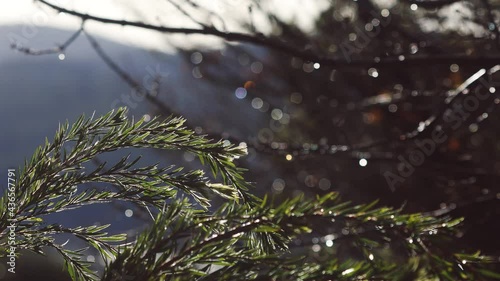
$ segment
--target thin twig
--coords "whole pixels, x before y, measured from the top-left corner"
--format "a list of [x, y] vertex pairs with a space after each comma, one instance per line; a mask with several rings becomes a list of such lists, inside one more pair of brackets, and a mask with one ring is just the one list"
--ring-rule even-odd
[[167, 2], [168, 2], [173, 6], [181, 13], [197, 24], [205, 28], [209, 27], [205, 24], [201, 22], [196, 19], [191, 15], [183, 8], [178, 4], [172, 0], [167, 0]]
[[319, 55], [314, 53], [309, 50], [301, 50], [287, 43], [261, 35], [257, 35], [235, 32], [224, 32], [211, 27], [201, 29], [193, 28], [176, 28], [153, 25], [141, 22], [120, 20], [99, 17], [70, 10], [50, 3], [44, 0], [37, 0], [40, 2], [58, 11], [81, 18], [83, 20], [90, 20], [99, 22], [124, 26], [130, 26], [157, 31], [162, 33], [193, 34], [212, 35], [230, 41], [244, 42], [267, 47], [305, 60], [319, 63], [325, 65], [336, 67], [365, 67], [374, 66], [381, 67], [392, 66], [390, 67], [426, 66], [431, 62], [434, 64], [456, 64], [479, 65], [492, 65], [500, 63], [500, 55], [494, 55], [471, 56], [466, 54], [423, 55], [417, 55], [409, 56], [403, 60], [398, 57], [389, 57], [381, 58], [376, 61], [372, 58], [368, 59], [354, 59], [350, 61], [343, 59], [338, 59]]
[[146, 89], [136, 81], [107, 55], [98, 43], [88, 32], [83, 32], [86, 36], [92, 47], [101, 59], [121, 78], [133, 89], [142, 95], [148, 100], [158, 107], [164, 115], [173, 115], [178, 114], [165, 104], [158, 99], [152, 92]]
[[83, 24], [82, 27], [73, 34], [71, 36], [68, 40], [61, 45], [58, 46], [53, 48], [39, 50], [28, 47], [24, 47], [20, 45], [16, 42], [12, 42], [11, 44], [11, 48], [28, 55], [35, 55], [35, 56], [51, 54], [58, 54], [63, 52], [79, 37], [83, 30]]

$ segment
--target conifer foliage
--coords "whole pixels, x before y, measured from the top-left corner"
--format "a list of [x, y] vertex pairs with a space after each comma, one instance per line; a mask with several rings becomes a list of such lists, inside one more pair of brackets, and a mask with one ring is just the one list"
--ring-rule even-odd
[[[271, 198], [259, 199], [249, 193], [250, 184], [243, 179], [243, 171], [233, 163], [234, 159], [245, 155], [245, 148], [211, 140], [183, 126], [185, 119], [172, 117], [162, 120], [156, 118], [147, 122], [143, 119], [136, 121], [127, 118], [127, 109], [121, 108], [98, 118], [81, 116], [71, 127], [68, 123], [61, 126], [52, 140], [39, 147], [23, 168], [16, 183], [15, 197], [17, 206], [12, 221], [6, 193], [0, 200], [0, 251], [3, 256], [8, 250], [9, 223], [15, 222], [16, 248], [29, 250], [42, 254], [48, 247], [57, 250], [65, 261], [65, 268], [73, 280], [348, 280], [489, 280], [500, 277], [490, 266], [494, 260], [467, 249], [461, 252], [450, 252], [455, 235], [459, 229], [461, 220], [420, 214], [405, 214], [402, 209], [376, 207], [376, 202], [364, 205], [355, 205], [340, 201], [338, 193], [331, 193], [311, 200], [300, 196], [275, 205]], [[151, 226], [137, 237], [128, 237], [124, 234], [111, 235], [105, 232], [109, 225], [96, 226], [92, 225], [70, 228], [63, 225], [43, 223], [46, 215], [110, 201], [125, 201], [137, 204], [138, 208], [147, 208], [156, 216]], [[115, 163], [104, 163], [90, 170], [88, 163], [102, 154], [113, 151], [121, 151], [127, 148], [147, 148], [188, 151], [195, 154], [214, 174], [209, 177], [201, 170], [186, 170], [177, 166], [141, 165], [140, 157], [125, 156]], [[107, 265], [102, 274], [94, 270], [92, 263], [82, 259], [86, 249], [70, 250], [63, 244], [57, 243], [55, 237], [61, 233], [73, 235], [98, 251]], [[342, 230], [323, 236], [329, 257], [320, 263], [307, 254], [315, 248], [296, 242], [299, 238], [328, 228]], [[334, 252], [340, 245], [351, 247], [360, 252], [357, 258], [343, 259]], [[114, 187], [104, 190], [89, 187], [88, 183], [99, 183]], [[210, 207], [210, 202], [217, 197], [225, 202], [216, 208]], [[391, 250], [393, 245], [405, 249], [402, 254]]]

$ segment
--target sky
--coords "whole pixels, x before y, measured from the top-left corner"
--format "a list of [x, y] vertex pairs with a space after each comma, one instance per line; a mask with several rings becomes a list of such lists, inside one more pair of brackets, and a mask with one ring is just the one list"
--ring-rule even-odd
[[[142, 21], [152, 24], [173, 27], [198, 27], [200, 26], [181, 13], [170, 2], [181, 4], [186, 2], [182, 0], [149, 0], [145, 1], [121, 0], [47, 0], [51, 3], [57, 4], [66, 8], [80, 12], [108, 18], [133, 21]], [[32, 0], [12, 0], [4, 2], [0, 11], [0, 25], [25, 25], [26, 34], [18, 34], [28, 39], [37, 36], [43, 36], [43, 33], [39, 34], [39, 27], [47, 26], [70, 30], [77, 30], [82, 22], [77, 18], [66, 14], [58, 13], [45, 5]], [[172, 35], [166, 36], [157, 32], [131, 27], [124, 27], [98, 23], [89, 21], [85, 25], [86, 30], [95, 35], [102, 36], [108, 39], [122, 43], [169, 52], [173, 51], [172, 45], [187, 47], [190, 44], [199, 44], [209, 46], [216, 46], [219, 42], [217, 38], [210, 38], [206, 36], [190, 35], [187, 41], [185, 35]], [[265, 33], [270, 30], [265, 16], [254, 11], [250, 16], [249, 7], [252, 1], [246, 0], [223, 0], [219, 1], [205, 0], [194, 0], [197, 4], [214, 13], [200, 13], [186, 5], [182, 6], [199, 20], [212, 23], [216, 27], [222, 30], [241, 31], [239, 23], [252, 21], [259, 32]], [[290, 1], [272, 0], [263, 3], [285, 20], [292, 20], [305, 30], [312, 30], [312, 19], [326, 7], [328, 1], [324, 0], [313, 1], [301, 0]], [[222, 17], [213, 16], [217, 14]]]

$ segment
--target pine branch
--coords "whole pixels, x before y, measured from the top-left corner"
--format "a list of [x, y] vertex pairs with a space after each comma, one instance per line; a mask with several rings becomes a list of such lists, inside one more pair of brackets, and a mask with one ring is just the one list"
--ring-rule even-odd
[[[150, 122], [127, 120], [125, 109], [121, 108], [98, 118], [79, 118], [71, 127], [67, 124], [61, 125], [53, 140], [38, 148], [31, 159], [25, 166], [16, 185], [18, 208], [16, 212], [16, 244], [19, 249], [27, 249], [42, 254], [45, 247], [51, 247], [58, 251], [65, 260], [65, 268], [74, 280], [98, 280], [99, 276], [91, 269], [92, 263], [82, 260], [85, 249], [71, 250], [55, 242], [55, 236], [62, 233], [72, 235], [98, 251], [107, 264], [103, 280], [350, 280], [401, 280], [412, 276], [450, 280], [483, 280], [500, 277], [487, 266], [493, 260], [478, 253], [468, 254], [466, 250], [456, 253], [449, 250], [461, 219], [411, 214], [389, 208], [375, 208], [376, 202], [363, 205], [354, 205], [339, 200], [338, 194], [333, 193], [311, 200], [298, 196], [277, 205], [253, 197], [247, 192], [248, 185], [243, 179], [240, 169], [233, 164], [232, 160], [245, 154], [245, 149], [208, 140], [183, 127], [183, 119], [171, 118], [161, 121], [156, 118]], [[127, 236], [121, 234], [111, 235], [104, 231], [109, 225], [68, 228], [58, 224], [44, 225], [42, 216], [86, 205], [114, 201], [122, 200], [153, 207], [157, 215], [152, 226], [130, 243], [122, 243]], [[212, 183], [199, 171], [183, 171], [172, 166], [161, 168], [156, 165], [140, 166], [140, 157], [132, 159], [129, 154], [110, 166], [102, 162], [94, 170], [87, 170], [84, 164], [104, 153], [130, 147], [191, 151], [212, 169], [214, 177], [221, 176], [221, 183]], [[334, 229], [325, 238], [326, 248], [316, 244], [311, 248], [316, 252], [331, 255], [327, 261], [317, 262], [309, 253], [309, 244], [305, 248], [289, 247], [292, 240], [316, 233], [323, 229]], [[5, 196], [0, 199], [0, 253], [7, 245], [7, 205]], [[111, 191], [99, 191], [88, 189], [78, 192], [77, 187], [88, 183], [106, 183], [117, 187]], [[362, 255], [347, 259], [337, 255], [338, 245], [346, 245]], [[208, 209], [211, 193], [229, 199], [213, 212]], [[398, 249], [405, 251], [403, 256], [397, 254]]]
[[[196, 212], [181, 214], [180, 210], [189, 208], [186, 202], [177, 202], [176, 211], [161, 213], [155, 221], [155, 225], [140, 236], [136, 244], [125, 249], [109, 267], [103, 280], [117, 280], [116, 276], [129, 276], [136, 280], [156, 280], [160, 275], [165, 280], [349, 280], [361, 277], [371, 280], [394, 280], [394, 276], [405, 274], [412, 269], [404, 266], [405, 262], [386, 262], [384, 256], [378, 253], [384, 248], [387, 242], [404, 244], [406, 249], [423, 264], [430, 260], [435, 267], [426, 276], [452, 276], [456, 278], [479, 278], [483, 263], [487, 261], [485, 256], [480, 264], [469, 265], [467, 270], [460, 270], [456, 264], [466, 265], [467, 261], [478, 260], [471, 255], [455, 254], [437, 256], [429, 251], [446, 251], [446, 247], [441, 248], [441, 241], [453, 235], [460, 220], [445, 218], [426, 217], [419, 214], [405, 215], [401, 211], [388, 208], [373, 208], [373, 204], [354, 206], [339, 201], [337, 194], [333, 193], [312, 201], [297, 197], [272, 208], [264, 203], [256, 207], [249, 207], [228, 202], [214, 213]], [[346, 237], [353, 242], [351, 245], [366, 253], [364, 259], [342, 261], [334, 259], [317, 264], [302, 256], [293, 255], [286, 251], [290, 238], [310, 232], [315, 220], [321, 220], [320, 226], [335, 225], [342, 229], [350, 229]], [[465, 259], [458, 262], [458, 256]]]
[[[166, 199], [174, 199], [180, 191], [192, 198], [204, 208], [209, 207], [209, 199], [213, 194], [236, 201], [243, 199], [246, 204], [253, 204], [253, 197], [245, 192], [248, 187], [241, 174], [242, 170], [232, 163], [233, 159], [245, 155], [245, 148], [228, 146], [221, 142], [213, 142], [183, 127], [184, 119], [172, 117], [162, 121], [156, 118], [149, 122], [128, 120], [124, 107], [98, 118], [86, 118], [82, 116], [70, 127], [67, 122], [59, 128], [52, 142], [48, 141], [37, 149], [30, 161], [26, 162], [16, 186], [16, 202], [15, 219], [18, 249], [28, 249], [42, 254], [45, 246], [56, 248], [67, 261], [67, 268], [75, 280], [95, 280], [86, 263], [78, 263], [79, 251], [72, 252], [55, 243], [54, 236], [61, 233], [69, 233], [81, 239], [87, 244], [97, 249], [106, 260], [112, 260], [118, 253], [115, 246], [127, 238], [123, 235], [109, 235], [103, 231], [107, 226], [92, 226], [72, 228], [66, 228], [60, 225], [44, 225], [42, 216], [77, 208], [85, 205], [115, 201], [129, 201], [141, 206], [163, 207]], [[209, 165], [215, 177], [220, 175], [222, 182], [213, 184], [201, 170], [188, 171], [172, 166], [162, 168], [155, 165], [137, 167], [141, 157], [131, 159], [129, 154], [111, 165], [103, 163], [93, 170], [88, 170], [85, 164], [104, 153], [130, 147], [188, 151], [198, 155], [201, 161]], [[0, 206], [0, 238], [6, 237], [9, 225], [7, 203]], [[89, 188], [78, 192], [78, 188], [89, 183], [102, 183], [114, 185], [113, 191], [99, 191]], [[0, 246], [7, 246], [7, 241], [0, 239]], [[6, 202], [8, 196], [4, 195], [0, 201]]]

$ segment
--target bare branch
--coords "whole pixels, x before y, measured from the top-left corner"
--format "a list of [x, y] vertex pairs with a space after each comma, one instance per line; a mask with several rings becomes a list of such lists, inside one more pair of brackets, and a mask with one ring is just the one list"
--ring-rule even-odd
[[163, 114], [166, 115], [178, 114], [165, 104], [158, 99], [155, 92], [149, 91], [142, 86], [136, 81], [107, 55], [98, 43], [88, 32], [84, 32], [92, 47], [101, 59], [123, 80], [133, 89], [142, 95], [160, 109]]
[[176, 28], [153, 25], [141, 22], [120, 20], [99, 17], [70, 10], [50, 3], [44, 0], [37, 0], [40, 2], [58, 11], [81, 18], [83, 20], [90, 20], [99, 22], [124, 26], [130, 26], [157, 31], [162, 33], [193, 34], [212, 35], [230, 41], [244, 42], [267, 47], [309, 61], [313, 61], [321, 64], [339, 68], [358, 67], [368, 67], [372, 66], [383, 67], [398, 67], [423, 66], [427, 65], [431, 62], [434, 64], [462, 64], [486, 66], [491, 66], [500, 63], [500, 55], [490, 55], [472, 56], [464, 54], [424, 55], [415, 55], [407, 57], [402, 60], [398, 57], [387, 57], [374, 60], [373, 58], [365, 59], [354, 59], [350, 61], [344, 59], [340, 59], [322, 56], [314, 53], [309, 50], [301, 50], [297, 47], [291, 46], [289, 42], [278, 41], [278, 40], [261, 35], [257, 35], [235, 32], [224, 32], [211, 27], [201, 29], [191, 28]]
[[34, 55], [39, 56], [37, 55], [57, 54], [61, 53], [71, 45], [80, 35], [83, 30], [83, 25], [82, 23], [82, 27], [78, 30], [65, 42], [63, 44], [53, 48], [47, 49], [42, 49], [40, 50], [27, 47], [24, 47], [20, 45], [16, 42], [12, 42], [11, 44], [11, 48], [28, 55]]

